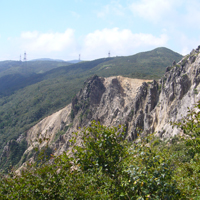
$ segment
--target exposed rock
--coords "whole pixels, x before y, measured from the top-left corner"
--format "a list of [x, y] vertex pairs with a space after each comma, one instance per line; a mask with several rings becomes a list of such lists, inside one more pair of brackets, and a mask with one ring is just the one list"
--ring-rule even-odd
[[[59, 154], [68, 149], [70, 145], [69, 139], [70, 139], [72, 132], [77, 131], [79, 127], [89, 126], [92, 119], [93, 120], [101, 121], [99, 123], [109, 126], [116, 126], [123, 123], [127, 129], [127, 139], [131, 141], [137, 138], [138, 128], [142, 133], [143, 135], [155, 132], [159, 137], [166, 138], [176, 135], [179, 131], [178, 129], [172, 129], [170, 123], [179, 120], [187, 114], [188, 107], [192, 108], [196, 102], [200, 99], [200, 85], [200, 45], [196, 50], [192, 51], [189, 55], [183, 58], [179, 63], [175, 63], [170, 67], [168, 67], [163, 78], [157, 81], [147, 80], [132, 79], [119, 76], [115, 77], [103, 78], [96, 76], [92, 77], [86, 81], [82, 90], [73, 98], [72, 103], [60, 111], [44, 119], [39, 123], [28, 131], [27, 136], [27, 140], [29, 147], [26, 152], [30, 151], [37, 143], [38, 133], [40, 138], [45, 136], [50, 138], [51, 147], [55, 149], [55, 154]], [[54, 142], [56, 133], [61, 130], [65, 130], [65, 135], [60, 135], [56, 142], [55, 140]], [[40, 146], [47, 144], [43, 142]], [[69, 128], [66, 131], [65, 126]]]
[[[62, 130], [66, 127], [70, 125], [71, 120], [70, 117], [71, 108], [71, 104], [70, 104], [61, 110], [45, 118], [28, 131], [26, 139], [29, 147], [28, 148], [25, 153], [30, 152], [33, 148], [34, 147], [39, 144], [38, 142], [38, 138], [48, 138], [50, 139], [49, 142], [52, 143], [57, 133]], [[41, 147], [45, 145], [46, 145], [47, 141], [44, 141], [41, 145]], [[58, 138], [61, 140], [62, 140], [62, 138]]]

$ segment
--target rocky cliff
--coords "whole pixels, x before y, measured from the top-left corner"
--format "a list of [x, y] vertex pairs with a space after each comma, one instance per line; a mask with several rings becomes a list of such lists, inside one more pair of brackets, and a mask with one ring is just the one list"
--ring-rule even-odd
[[147, 134], [155, 132], [160, 138], [169, 138], [179, 133], [178, 129], [172, 129], [170, 122], [178, 121], [187, 114], [188, 108], [192, 108], [196, 102], [200, 99], [200, 50], [200, 46], [185, 57], [178, 63], [174, 63], [166, 69], [165, 75], [159, 81], [151, 80], [146, 80], [132, 79], [119, 76], [115, 77], [103, 78], [96, 76], [92, 77], [85, 82], [84, 86], [77, 95], [73, 98], [72, 103], [58, 112], [44, 119], [28, 131], [26, 139], [29, 146], [23, 155], [27, 155], [31, 151], [34, 146], [38, 145], [42, 147], [48, 142], [44, 139], [42, 143], [38, 143], [38, 138], [49, 138], [50, 146], [57, 155], [65, 151], [69, 148], [69, 142], [72, 132], [77, 131], [82, 127], [90, 125], [91, 120], [95, 120], [107, 126], [115, 126], [122, 124], [126, 126], [127, 134], [127, 139], [131, 141], [137, 138], [138, 128], [142, 134]]

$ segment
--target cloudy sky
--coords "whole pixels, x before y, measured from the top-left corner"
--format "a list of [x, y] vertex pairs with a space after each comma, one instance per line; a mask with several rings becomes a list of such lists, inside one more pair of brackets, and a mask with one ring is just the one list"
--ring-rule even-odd
[[50, 58], [68, 60], [78, 59], [80, 53], [82, 60], [90, 60], [103, 57], [107, 57], [109, 50], [112, 56], [123, 56], [132, 55], [139, 52], [151, 50], [157, 47], [167, 47], [183, 55], [187, 54], [193, 49], [200, 45], [200, 0], [0, 0], [0, 60], [19, 60], [20, 56], [26, 51], [27, 55], [27, 60], [38, 58]]

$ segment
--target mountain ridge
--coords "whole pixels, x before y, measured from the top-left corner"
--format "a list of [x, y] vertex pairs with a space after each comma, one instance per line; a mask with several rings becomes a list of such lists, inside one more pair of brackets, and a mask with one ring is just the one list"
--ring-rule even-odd
[[[0, 98], [0, 112], [1, 116], [0, 123], [0, 130], [1, 152], [3, 151], [3, 147], [12, 140], [16, 140], [21, 135], [25, 135], [28, 129], [41, 120], [46, 116], [55, 112], [66, 106], [66, 104], [70, 102], [72, 98], [81, 88], [87, 78], [96, 74], [103, 77], [114, 76], [121, 74], [129, 77], [136, 78], [151, 79], [154, 75], [157, 69], [160, 69], [159, 76], [166, 70], [166, 67], [174, 61], [173, 57], [167, 57], [168, 55], [163, 52], [161, 52], [157, 49], [156, 51], [160, 52], [161, 55], [159, 56], [154, 54], [155, 50], [141, 53], [145, 55], [145, 59], [138, 65], [140, 58], [135, 58], [131, 61], [125, 57], [121, 58], [120, 57], [114, 58], [104, 58], [92, 61], [88, 61], [55, 69], [41, 74], [37, 74], [39, 81], [26, 87], [15, 90], [13, 94]], [[14, 162], [8, 155], [5, 162], [4, 158], [0, 164], [2, 168], [6, 162], [7, 167], [9, 162], [13, 165], [17, 163], [17, 158]], [[178, 55], [177, 59], [183, 56]], [[173, 56], [175, 54], [171, 51]], [[16, 87], [18, 85], [12, 84]], [[137, 65], [135, 64], [137, 59]], [[30, 79], [29, 81], [35, 81]], [[129, 74], [134, 72], [134, 74]], [[111, 63], [112, 61], [116, 62]]]
[[[50, 138], [51, 147], [56, 150], [53, 155], [59, 155], [68, 149], [70, 145], [69, 141], [72, 133], [77, 131], [81, 128], [89, 126], [91, 121], [95, 120], [106, 126], [117, 126], [124, 124], [126, 128], [126, 138], [131, 141], [136, 139], [138, 133], [137, 128], [140, 128], [143, 136], [155, 132], [158, 137], [165, 138], [170, 138], [181, 132], [177, 128], [173, 129], [171, 123], [181, 119], [187, 114], [188, 107], [191, 109], [200, 97], [200, 46], [194, 51], [192, 51], [190, 55], [183, 58], [179, 63], [175, 64], [169, 69], [167, 69], [165, 75], [159, 81], [151, 80], [142, 80], [126, 78], [121, 76], [105, 78], [94, 76], [87, 80], [82, 88], [73, 99], [71, 104], [59, 111], [61, 114], [56, 113], [57, 117], [54, 114], [46, 118], [34, 127], [30, 129], [27, 135], [27, 140], [30, 147], [24, 153], [28, 155], [33, 147], [39, 145], [40, 148], [46, 144], [46, 141], [40, 145], [37, 141], [39, 132], [41, 138], [46, 137]], [[62, 132], [55, 142], [53, 142], [57, 133]]]

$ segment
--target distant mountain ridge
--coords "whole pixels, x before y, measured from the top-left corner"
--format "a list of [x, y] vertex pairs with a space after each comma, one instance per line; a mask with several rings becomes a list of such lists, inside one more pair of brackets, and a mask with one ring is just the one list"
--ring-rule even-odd
[[83, 61], [81, 60], [70, 60], [66, 61], [61, 59], [57, 59], [45, 58], [37, 58], [39, 59], [34, 59], [29, 61], [55, 61], [60, 62], [73, 63], [78, 63]]
[[45, 58], [40, 58], [36, 59], [29, 60], [31, 61], [54, 61], [63, 62], [67, 62], [69, 61], [65, 61], [61, 59], [57, 59]]
[[0, 77], [7, 75], [20, 74], [23, 76], [29, 76], [35, 73], [35, 74], [39, 74], [44, 73], [52, 69], [57, 68], [62, 66], [66, 66], [72, 64], [64, 61], [45, 60], [36, 60], [34, 61], [24, 61], [26, 62], [18, 61], [0, 61]]

